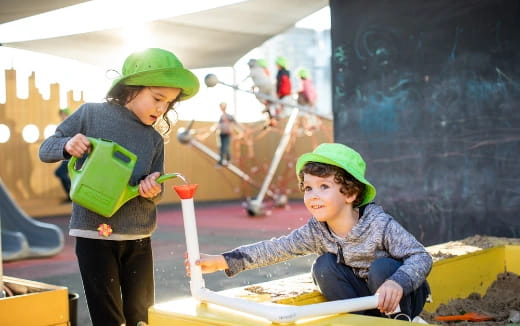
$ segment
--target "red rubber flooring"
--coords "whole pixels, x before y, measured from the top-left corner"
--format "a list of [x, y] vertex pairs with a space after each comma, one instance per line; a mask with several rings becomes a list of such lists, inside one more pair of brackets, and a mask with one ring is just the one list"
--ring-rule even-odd
[[[240, 202], [222, 203], [208, 203], [198, 204], [195, 200], [195, 205], [200, 251], [206, 253], [219, 253], [243, 244], [254, 242], [288, 233], [306, 222], [310, 216], [301, 201], [294, 201], [282, 208], [267, 208], [265, 216], [249, 217]], [[158, 227], [152, 238], [154, 255], [156, 302], [189, 295], [189, 286], [183, 265], [185, 245], [181, 206], [159, 206]], [[55, 224], [63, 229], [66, 240], [65, 248], [58, 254], [48, 258], [32, 259], [4, 262], [3, 269], [5, 275], [68, 287], [70, 292], [79, 293], [77, 320], [77, 326], [91, 326], [84, 297], [74, 249], [74, 238], [68, 236], [68, 217], [48, 217], [37, 220]], [[221, 272], [205, 275], [206, 286], [213, 290], [219, 290], [267, 281], [307, 272], [314, 258], [310, 256], [300, 258], [257, 270], [244, 272], [233, 278], [228, 278]]]

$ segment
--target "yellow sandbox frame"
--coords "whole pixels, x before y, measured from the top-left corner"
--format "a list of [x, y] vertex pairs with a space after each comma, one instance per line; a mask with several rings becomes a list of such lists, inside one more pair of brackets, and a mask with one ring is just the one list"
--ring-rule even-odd
[[[507, 271], [520, 274], [520, 246], [500, 246], [442, 260], [435, 263], [428, 279], [432, 290], [433, 302], [426, 305], [425, 310], [432, 312], [442, 303], [447, 303], [452, 298], [464, 298], [473, 292], [484, 294], [488, 287], [496, 280], [497, 274]], [[149, 326], [170, 326], [174, 325], [185, 326], [213, 325], [217, 326], [246, 326], [273, 325], [270, 321], [212, 304], [201, 304], [192, 298], [185, 298], [154, 305], [149, 311]], [[411, 323], [387, 319], [362, 316], [346, 313], [304, 320], [284, 325], [323, 326], [373, 326], [409, 325]], [[305, 305], [325, 301], [318, 291], [280, 300], [275, 302], [282, 304]], [[291, 286], [285, 283], [284, 287]]]
[[431, 287], [433, 296], [433, 302], [426, 305], [424, 309], [432, 313], [441, 303], [448, 303], [450, 299], [457, 298], [465, 298], [471, 293], [476, 292], [482, 295], [496, 279], [498, 274], [508, 271], [520, 274], [520, 246], [507, 245], [496, 247], [442, 260], [435, 263], [429, 276], [428, 281]]
[[21, 295], [17, 295], [0, 299], [0, 325], [27, 326], [66, 326], [70, 325], [69, 316], [69, 309], [68, 290], [66, 287], [51, 285], [39, 282], [4, 276], [2, 281], [7, 284], [11, 284], [29, 288], [29, 293]]

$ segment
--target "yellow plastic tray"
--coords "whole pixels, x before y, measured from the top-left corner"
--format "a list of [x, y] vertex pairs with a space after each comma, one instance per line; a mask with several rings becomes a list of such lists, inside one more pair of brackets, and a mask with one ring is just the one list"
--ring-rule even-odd
[[66, 287], [58, 286], [6, 276], [3, 279], [4, 283], [12, 283], [30, 288], [29, 294], [17, 295], [0, 299], [0, 325], [47, 326], [65, 326], [69, 325], [69, 315], [68, 290]]

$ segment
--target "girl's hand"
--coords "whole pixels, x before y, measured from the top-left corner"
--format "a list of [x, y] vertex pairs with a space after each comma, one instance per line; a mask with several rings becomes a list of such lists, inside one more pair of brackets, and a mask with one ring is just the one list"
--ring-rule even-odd
[[142, 180], [140, 181], [139, 186], [139, 195], [145, 198], [151, 198], [155, 197], [161, 193], [162, 189], [161, 185], [155, 181], [160, 176], [160, 172], [153, 172]]
[[387, 280], [380, 286], [376, 292], [379, 296], [378, 309], [383, 313], [391, 313], [395, 311], [400, 301], [403, 296], [403, 288], [396, 282], [392, 280]]
[[67, 141], [64, 148], [66, 152], [75, 157], [80, 158], [82, 157], [84, 153], [90, 151], [91, 147], [91, 146], [90, 142], [86, 136], [80, 133], [78, 133]]
[[[220, 270], [224, 270], [228, 268], [227, 263], [223, 255], [209, 255], [200, 253], [200, 259], [195, 262], [195, 265], [200, 266], [202, 273], [206, 274], [207, 273], [212, 273]], [[188, 255], [186, 252], [184, 256], [185, 260], [184, 262], [186, 270], [186, 275], [190, 277], [190, 267]]]

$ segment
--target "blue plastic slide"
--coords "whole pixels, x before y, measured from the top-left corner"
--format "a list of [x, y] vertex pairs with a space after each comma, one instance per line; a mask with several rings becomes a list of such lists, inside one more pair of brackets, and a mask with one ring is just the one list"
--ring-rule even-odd
[[56, 225], [35, 220], [27, 215], [15, 202], [0, 179], [0, 210], [2, 250], [3, 261], [19, 259], [34, 258], [51, 256], [60, 252], [64, 246], [64, 236], [62, 230]]

